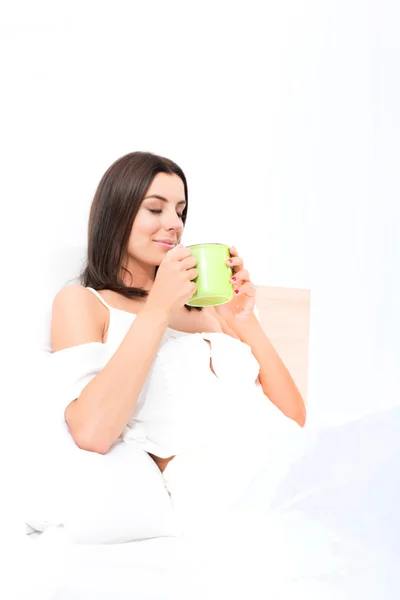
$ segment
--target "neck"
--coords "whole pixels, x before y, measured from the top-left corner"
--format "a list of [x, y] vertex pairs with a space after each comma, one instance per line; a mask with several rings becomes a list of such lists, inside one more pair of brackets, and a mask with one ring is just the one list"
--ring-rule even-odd
[[155, 274], [155, 266], [143, 263], [133, 259], [131, 259], [123, 265], [126, 270], [122, 270], [122, 279], [125, 285], [131, 287], [135, 287], [144, 289], [149, 292], [154, 282]]

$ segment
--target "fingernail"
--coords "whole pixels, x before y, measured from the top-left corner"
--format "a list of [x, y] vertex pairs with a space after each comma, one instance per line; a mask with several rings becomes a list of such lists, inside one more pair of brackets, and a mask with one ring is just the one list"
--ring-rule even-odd
[[236, 277], [232, 277], [231, 280], [233, 282], [237, 281], [236, 280]]
[[235, 292], [233, 293], [238, 294], [239, 292], [239, 290], [237, 289], [233, 291]]

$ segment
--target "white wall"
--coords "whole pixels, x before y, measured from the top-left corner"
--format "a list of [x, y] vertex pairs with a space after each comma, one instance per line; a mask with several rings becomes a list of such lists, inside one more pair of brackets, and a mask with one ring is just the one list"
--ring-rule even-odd
[[395, 2], [351, 0], [256, 2], [106, 2], [94, 1], [67, 2], [9, 2], [3, 11], [0, 51], [7, 58], [2, 75], [2, 167], [3, 193], [2, 248], [7, 260], [4, 268], [14, 287], [4, 287], [3, 300], [11, 314], [4, 327], [11, 358], [6, 372], [13, 377], [19, 370], [19, 353], [24, 345], [24, 330], [15, 335], [16, 317], [27, 329], [34, 318], [35, 282], [41, 267], [41, 257], [63, 246], [84, 244], [89, 204], [101, 175], [114, 160], [129, 151], [146, 150], [169, 156], [184, 169], [189, 182], [190, 212], [186, 240], [225, 240], [238, 246], [256, 283], [312, 289], [310, 376], [310, 416], [316, 419], [335, 419], [398, 402], [400, 385], [398, 377], [400, 220], [398, 167], [400, 155], [399, 9]]

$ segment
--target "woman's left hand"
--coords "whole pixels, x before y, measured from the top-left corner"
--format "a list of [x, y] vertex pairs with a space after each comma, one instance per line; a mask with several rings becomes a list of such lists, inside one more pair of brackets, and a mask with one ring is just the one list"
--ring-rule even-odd
[[230, 302], [220, 305], [216, 305], [214, 308], [219, 315], [229, 323], [236, 320], [247, 321], [253, 313], [255, 305], [256, 287], [250, 280], [249, 272], [244, 267], [243, 260], [238, 254], [236, 248], [230, 247], [230, 252], [231, 258], [226, 261], [228, 266], [232, 268], [232, 276], [231, 283], [233, 284], [234, 296]]

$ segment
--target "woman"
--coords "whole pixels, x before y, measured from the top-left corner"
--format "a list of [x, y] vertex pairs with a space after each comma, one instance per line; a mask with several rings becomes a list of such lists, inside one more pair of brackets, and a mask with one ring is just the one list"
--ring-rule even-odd
[[[265, 402], [271, 402], [286, 416], [303, 427], [306, 413], [303, 400], [290, 375], [262, 329], [253, 311], [255, 306], [255, 288], [236, 249], [230, 248], [231, 258], [227, 261], [233, 270], [234, 299], [224, 305], [195, 310], [186, 304], [195, 291], [196, 261], [189, 250], [180, 244], [188, 212], [188, 191], [185, 175], [177, 165], [168, 159], [146, 152], [134, 152], [119, 159], [107, 170], [100, 182], [91, 207], [88, 232], [88, 249], [87, 264], [81, 278], [82, 285], [68, 286], [61, 290], [54, 300], [52, 316], [52, 346], [54, 352], [82, 344], [94, 342], [111, 343], [115, 352], [99, 374], [86, 385], [78, 397], [70, 402], [65, 411], [65, 418], [74, 441], [82, 449], [103, 454], [119, 439], [138, 407], [138, 402], [166, 332], [201, 333], [223, 333], [249, 346], [258, 364], [257, 382], [265, 395]], [[162, 472], [173, 456], [157, 456], [156, 450], [150, 454]], [[110, 315], [119, 335], [110, 330]], [[121, 322], [124, 313], [133, 317]], [[116, 313], [121, 321], [116, 325]], [[237, 343], [229, 349], [239, 348]], [[212, 357], [209, 367], [213, 371]]]
[[[189, 249], [180, 245], [188, 210], [187, 182], [182, 170], [168, 159], [148, 153], [135, 152], [118, 159], [105, 173], [97, 189], [90, 212], [87, 262], [79, 285], [65, 286], [54, 299], [51, 328], [53, 355], [61, 365], [76, 369], [76, 384], [70, 385], [74, 374], [55, 371], [64, 420], [77, 447], [87, 451], [82, 458], [107, 459], [116, 450], [130, 451], [132, 441], [152, 457], [162, 474], [161, 491], [168, 490], [183, 532], [205, 535], [204, 555], [214, 569], [227, 574], [222, 579], [223, 596], [237, 592], [239, 575], [247, 594], [252, 583], [252, 596], [265, 598], [265, 588], [281, 591], [284, 598], [304, 592], [311, 598], [309, 585], [322, 585], [313, 597], [354, 598], [354, 575], [367, 598], [373, 565], [379, 578], [382, 555], [386, 563], [393, 544], [390, 533], [398, 505], [388, 501], [398, 494], [397, 460], [399, 412], [381, 417], [382, 428], [385, 432], [385, 449], [380, 448], [379, 419], [359, 421], [346, 427], [328, 429], [304, 444], [305, 405], [293, 381], [254, 315], [255, 288], [236, 249], [230, 248], [235, 298], [225, 305], [200, 309], [186, 305], [195, 290], [196, 262]], [[91, 499], [77, 527], [103, 499], [110, 485], [108, 479], [98, 495], [89, 492], [92, 485], [88, 478], [93, 462], [85, 460], [81, 480], [72, 482], [70, 499], [78, 506], [88, 493]], [[130, 464], [124, 463], [116, 494], [124, 495]], [[332, 595], [332, 572], [337, 575], [337, 596]], [[377, 526], [365, 534], [365, 517]], [[116, 512], [120, 510], [119, 496], [113, 505]], [[60, 473], [74, 472], [74, 467], [67, 466]], [[300, 461], [300, 447], [308, 450]], [[64, 482], [62, 500], [69, 487]], [[100, 520], [107, 521], [109, 514], [102, 514]], [[133, 510], [128, 498], [127, 514]], [[216, 531], [223, 533], [218, 543]], [[134, 485], [133, 495], [141, 494]]]

